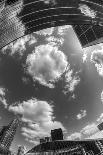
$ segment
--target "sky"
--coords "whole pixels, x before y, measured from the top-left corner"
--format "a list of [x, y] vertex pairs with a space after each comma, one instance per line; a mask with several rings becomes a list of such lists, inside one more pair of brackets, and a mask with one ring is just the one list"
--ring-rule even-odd
[[103, 43], [85, 48], [82, 47], [71, 25], [63, 25], [65, 26], [54, 27], [39, 31], [23, 37], [11, 43], [0, 51], [0, 126], [6, 125], [13, 119], [15, 115], [22, 114], [22, 123], [18, 128], [13, 142], [11, 148], [12, 150], [16, 150], [19, 145], [26, 145], [27, 150], [38, 144], [39, 144], [39, 139], [46, 136], [50, 136], [50, 130], [58, 128], [62, 128], [64, 135], [64, 140], [74, 140], [93, 139], [103, 137], [103, 132], [98, 130], [97, 125], [103, 121]]

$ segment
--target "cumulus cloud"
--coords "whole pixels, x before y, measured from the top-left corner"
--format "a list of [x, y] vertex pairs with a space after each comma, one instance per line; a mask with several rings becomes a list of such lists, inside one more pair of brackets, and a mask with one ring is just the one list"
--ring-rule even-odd
[[61, 128], [64, 130], [65, 130], [65, 129], [62, 124], [63, 123], [61, 123], [57, 121], [51, 121], [47, 122], [36, 123], [36, 124], [34, 127], [31, 123], [31, 126], [29, 123], [28, 127], [24, 127], [21, 129], [22, 133], [22, 135], [26, 138], [28, 138], [28, 142], [35, 143], [33, 144], [37, 143], [35, 144], [39, 143], [39, 139], [42, 138], [49, 136], [50, 136], [50, 131], [54, 129]]
[[0, 102], [5, 106], [3, 107], [7, 108], [7, 102], [5, 98], [5, 90], [6, 92], [5, 88], [0, 87]]
[[[15, 53], [19, 53], [20, 57], [21, 56], [23, 55], [25, 50], [26, 50], [26, 44], [31, 45], [37, 42], [36, 37], [35, 39], [34, 35], [29, 35], [25, 36], [13, 42], [6, 46], [2, 49], [2, 53], [5, 54], [6, 54], [8, 51], [11, 56], [15, 54]], [[9, 48], [9, 52], [8, 50]]]
[[92, 52], [91, 57], [91, 63], [92, 61], [95, 65], [95, 67], [96, 67], [98, 72], [100, 76], [103, 76], [103, 46], [101, 46], [101, 49], [95, 50]]
[[41, 45], [35, 48], [35, 53], [33, 50], [33, 53], [28, 55], [26, 62], [27, 66], [27, 73], [29, 73], [32, 77], [34, 81], [36, 80], [41, 84], [50, 88], [54, 88], [55, 87], [54, 83], [58, 80], [65, 71], [68, 63], [66, 57], [62, 51], [59, 51], [57, 47], [54, 47], [48, 44], [44, 45]]
[[52, 35], [53, 31], [54, 31], [54, 27], [50, 27], [52, 28], [48, 28], [35, 32], [34, 33], [45, 36], [49, 36]]
[[79, 8], [77, 9], [80, 9], [81, 13], [82, 13], [86, 16], [93, 18], [96, 18], [96, 12], [86, 5], [84, 4], [79, 4]]
[[80, 134], [82, 133], [76, 132], [67, 137], [67, 140], [81, 140], [82, 135]]
[[63, 90], [64, 95], [65, 94], [68, 94], [69, 92], [73, 92], [78, 84], [79, 84], [80, 80], [79, 75], [78, 77], [77, 73], [75, 74], [73, 73], [73, 69], [72, 71], [68, 65], [67, 70], [65, 74], [65, 86]]
[[65, 35], [68, 30], [68, 29], [72, 27], [71, 25], [66, 25], [62, 26], [59, 26], [58, 29], [58, 34], [61, 35]]
[[80, 110], [80, 112], [81, 113], [77, 114], [77, 119], [79, 120], [85, 117], [86, 117], [87, 113], [87, 111], [85, 110]]
[[43, 122], [47, 121], [47, 122], [51, 120], [52, 116], [52, 112], [53, 112], [52, 106], [51, 106], [45, 101], [39, 101], [35, 99], [30, 99], [32, 100], [25, 101], [21, 104], [18, 104], [18, 106], [11, 106], [10, 105], [9, 110], [14, 112], [16, 113], [23, 114], [23, 118], [28, 120], [29, 121], [38, 122], [42, 122], [43, 120]]
[[21, 114], [23, 115], [22, 120], [23, 122], [27, 122], [28, 123], [28, 127], [24, 127], [20, 130], [22, 130], [22, 135], [26, 137], [30, 143], [31, 140], [31, 142], [38, 143], [39, 139], [46, 136], [50, 136], [50, 131], [53, 129], [58, 128], [62, 128], [64, 131], [65, 129], [61, 122], [53, 120], [55, 119], [53, 115], [53, 106], [45, 101], [41, 101], [36, 99], [30, 99], [32, 100], [25, 101], [21, 104], [19, 104], [16, 106], [11, 106], [9, 107], [9, 111], [11, 111], [17, 114]]

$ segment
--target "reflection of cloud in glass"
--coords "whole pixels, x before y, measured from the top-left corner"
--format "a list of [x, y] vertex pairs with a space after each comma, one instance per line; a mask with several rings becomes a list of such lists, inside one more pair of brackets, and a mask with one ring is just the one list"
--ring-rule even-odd
[[99, 50], [95, 50], [92, 52], [91, 59], [91, 63], [92, 61], [95, 65], [95, 67], [96, 67], [99, 74], [99, 75], [103, 76], [103, 47], [102, 45], [100, 50], [98, 49]]
[[35, 32], [33, 32], [39, 35], [48, 36], [52, 35], [53, 31], [54, 31], [54, 27], [49, 28], [45, 29]]
[[79, 4], [79, 9], [81, 10], [81, 14], [82, 13], [86, 16], [88, 16], [92, 18], [95, 18], [96, 16], [96, 12], [88, 7], [87, 5], [83, 4]]
[[65, 35], [68, 30], [68, 29], [72, 27], [71, 25], [65, 25], [63, 26], [58, 26], [58, 34], [61, 35]]

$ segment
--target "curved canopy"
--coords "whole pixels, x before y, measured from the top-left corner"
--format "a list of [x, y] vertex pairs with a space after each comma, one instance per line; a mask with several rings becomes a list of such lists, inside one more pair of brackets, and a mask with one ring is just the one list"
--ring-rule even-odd
[[35, 32], [33, 31], [38, 31], [49, 27], [53, 27], [61, 25], [68, 25], [87, 24], [97, 24], [102, 25], [103, 23], [103, 19], [102, 21], [103, 15], [103, 1], [101, 0], [13, 0], [15, 1], [7, 0], [3, 0], [0, 4], [0, 48], [1, 48], [5, 46], [11, 42], [23, 36]]

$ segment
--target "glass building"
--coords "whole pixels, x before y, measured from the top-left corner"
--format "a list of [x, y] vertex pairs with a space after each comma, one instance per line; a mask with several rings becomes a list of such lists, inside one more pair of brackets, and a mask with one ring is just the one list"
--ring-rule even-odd
[[98, 155], [103, 153], [103, 141], [102, 139], [98, 140], [100, 139], [96, 140], [92, 140], [76, 141], [69, 141], [63, 140], [59, 141], [55, 141], [43, 143], [36, 146], [26, 153], [26, 155], [67, 155], [65, 154], [74, 155], [94, 155], [98, 154]]
[[[2, 2], [0, 2], [0, 48], [4, 47], [5, 46], [11, 42], [23, 36], [35, 32], [33, 31], [38, 31], [42, 29], [63, 25], [75, 25], [80, 24], [93, 25], [97, 25], [99, 26], [99, 30], [101, 29], [101, 25], [103, 25], [103, 19], [102, 21], [103, 16], [103, 12], [102, 8], [103, 2], [102, 0], [96, 1], [98, 0], [88, 0], [90, 1], [82, 0], [62, 0], [64, 1], [58, 0], [50, 0], [46, 2], [42, 0], [13, 0], [15, 1], [7, 0], [2, 0]], [[83, 32], [80, 32], [82, 30], [76, 30], [81, 28], [80, 27], [84, 28], [82, 26], [78, 27], [79, 26], [75, 26], [75, 30], [79, 32], [79, 35], [80, 41], [82, 37], [83, 39], [83, 46], [87, 44], [89, 45], [89, 42], [94, 41], [100, 38], [101, 38], [103, 33], [96, 34], [96, 37], [93, 32], [97, 32], [98, 27], [93, 26], [91, 30], [91, 26], [87, 26], [86, 31], [87, 29], [89, 30], [85, 32], [87, 36], [90, 30], [92, 35], [91, 39], [87, 37], [87, 40], [84, 37], [84, 29], [83, 31]]]
[[19, 124], [19, 120], [20, 119], [16, 118], [11, 122], [10, 122], [8, 126], [4, 126], [1, 131], [0, 134], [0, 153], [4, 154], [2, 153], [6, 154], [5, 155], [9, 153], [9, 150], [14, 137], [16, 132], [16, 130]]

